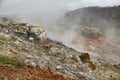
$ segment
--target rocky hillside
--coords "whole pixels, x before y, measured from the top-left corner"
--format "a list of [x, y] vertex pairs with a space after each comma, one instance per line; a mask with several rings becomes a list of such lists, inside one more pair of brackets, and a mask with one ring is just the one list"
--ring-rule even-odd
[[84, 50], [88, 51], [90, 54], [91, 55], [101, 58], [104, 62], [104, 60], [111, 64], [120, 64], [120, 52], [119, 54], [120, 50], [120, 45], [109, 39], [100, 33], [98, 29], [85, 26], [81, 26], [83, 27], [80, 27], [76, 33], [76, 36], [73, 37], [72, 42], [73, 45], [76, 46], [76, 49], [80, 49], [82, 44], [84, 49]]
[[3, 80], [28, 80], [26, 79], [33, 80], [81, 80], [119, 80], [120, 78], [120, 66], [117, 64], [110, 64], [106, 61], [102, 62], [100, 58], [98, 61], [98, 57], [90, 56], [89, 53], [79, 52], [73, 49], [66, 46], [60, 42], [55, 41], [50, 39], [46, 37], [46, 31], [40, 26], [31, 25], [26, 23], [15, 21], [11, 19], [1, 17], [0, 20], [0, 68], [0, 79]]
[[[69, 21], [74, 24], [74, 23], [83, 25], [88, 26], [94, 26], [99, 27], [103, 26], [103, 27], [107, 25], [108, 24], [104, 22], [106, 21], [110, 23], [112, 22], [113, 24], [114, 22], [118, 24], [113, 25], [119, 27], [120, 24], [118, 23], [120, 20], [120, 6], [116, 6], [114, 7], [90, 7], [82, 8], [69, 12], [65, 15], [65, 18]], [[96, 24], [97, 23], [99, 24]], [[104, 24], [101, 24], [102, 23]]]
[[120, 34], [120, 22], [119, 24], [120, 20], [120, 6], [115, 6], [113, 7], [88, 7], [82, 8], [68, 12], [64, 17], [62, 20], [63, 21], [65, 21], [61, 23], [64, 24], [62, 23], [67, 24], [76, 25], [80, 26], [79, 25], [92, 27], [99, 28], [100, 30], [103, 34], [109, 36], [107, 35], [111, 35], [113, 37], [109, 37], [117, 42], [119, 42], [120, 40], [119, 36]]

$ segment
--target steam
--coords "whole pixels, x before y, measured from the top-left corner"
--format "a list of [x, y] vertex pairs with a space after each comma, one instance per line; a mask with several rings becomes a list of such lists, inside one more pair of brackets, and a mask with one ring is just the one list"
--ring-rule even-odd
[[73, 28], [67, 30], [61, 29], [61, 26], [59, 26], [56, 24], [57, 20], [67, 12], [71, 10], [72, 10], [83, 7], [92, 6], [109, 6], [118, 5], [120, 4], [120, 0], [2, 0], [1, 4], [0, 5], [0, 15], [8, 16], [19, 17], [21, 19], [26, 22], [35, 23], [39, 24], [44, 26], [48, 33], [48, 36], [56, 40], [58, 40], [67, 44], [67, 45], [71, 45], [70, 42], [70, 41], [75, 34], [75, 29], [71, 29]]
[[38, 17], [44, 20], [52, 19], [56, 18], [65, 12], [63, 8], [64, 7], [64, 3], [65, 1], [54, 0], [48, 1], [50, 0], [34, 0], [36, 1], [32, 0], [13, 0], [7, 1], [9, 0], [4, 0], [2, 3], [0, 11], [1, 12], [0, 14], [5, 15], [11, 15], [18, 16], [22, 18], [27, 18], [29, 19], [38, 18]]
[[48, 20], [49, 19], [57, 18], [64, 14], [64, 13], [70, 11], [68, 10], [73, 10], [81, 7], [92, 6], [107, 6], [120, 5], [120, 0], [9, 0], [11, 1], [6, 0], [2, 0], [2, 3], [0, 7], [1, 7], [0, 10], [1, 13], [0, 14], [5, 15], [17, 15], [23, 18], [25, 17], [26, 18], [31, 18], [31, 19], [39, 17], [42, 19]]

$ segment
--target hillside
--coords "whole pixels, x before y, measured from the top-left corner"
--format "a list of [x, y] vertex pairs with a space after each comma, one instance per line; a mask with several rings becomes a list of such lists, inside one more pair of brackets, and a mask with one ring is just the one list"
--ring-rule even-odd
[[68, 12], [64, 17], [63, 19], [62, 17], [62, 21], [65, 21], [61, 23], [64, 24], [78, 25], [79, 27], [79, 25], [92, 27], [99, 28], [102, 34], [119, 43], [120, 39], [119, 37], [120, 33], [120, 22], [119, 24], [120, 20], [120, 6], [106, 7], [99, 7], [95, 6], [97, 7], [88, 7], [82, 8]]
[[88, 54], [90, 53], [79, 52], [73, 49], [66, 46], [60, 42], [55, 41], [50, 39], [46, 37], [46, 31], [40, 26], [31, 25], [26, 23], [21, 22], [6, 18], [1, 17], [0, 20], [0, 45], [1, 43], [0, 50], [0, 79], [3, 80], [28, 80], [26, 79], [33, 80], [103, 80], [101, 79], [110, 80], [119, 80], [120, 78], [120, 68], [118, 64], [110, 64], [106, 61], [102, 62], [100, 58], [96, 63], [97, 57], [92, 56], [92, 57]]
[[120, 64], [120, 52], [119, 54], [120, 50], [120, 45], [106, 37], [100, 33], [98, 29], [85, 26], [81, 27], [80, 28], [76, 33], [76, 36], [74, 36], [71, 42], [72, 42], [72, 44], [77, 48], [75, 49], [80, 49], [82, 44], [84, 49], [84, 50], [88, 51], [90, 54], [91, 55], [98, 57], [100, 57], [104, 62], [104, 60], [111, 64]]
[[[100, 25], [100, 22], [103, 23], [105, 21], [114, 23], [115, 21], [117, 24], [114, 25], [118, 27], [120, 24], [118, 22], [120, 21], [120, 6], [116, 6], [114, 7], [88, 7], [82, 8], [75, 10], [72, 11], [67, 13], [65, 16], [65, 18], [69, 21], [74, 24], [75, 23], [88, 26], [96, 26], [98, 27], [105, 26], [105, 22], [102, 26], [102, 24]], [[97, 24], [95, 25], [96, 22], [99, 23], [98, 26]]]

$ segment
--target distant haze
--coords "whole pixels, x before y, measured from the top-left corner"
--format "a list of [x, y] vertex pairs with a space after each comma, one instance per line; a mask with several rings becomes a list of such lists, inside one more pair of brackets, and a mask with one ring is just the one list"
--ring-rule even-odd
[[107, 6], [111, 6], [120, 5], [120, 0], [75, 0], [71, 1], [68, 5], [68, 7], [71, 11], [72, 10], [83, 7], [96, 6], [104, 7]]
[[15, 15], [22, 17], [31, 18], [36, 17], [34, 18], [38, 17], [42, 17], [40, 18], [47, 20], [49, 17], [49, 19], [52, 18], [56, 18], [65, 13], [66, 12], [70, 11], [68, 10], [73, 10], [79, 8], [89, 6], [107, 6], [120, 5], [120, 0], [1, 0], [2, 2], [2, 4], [0, 6], [0, 14], [5, 15], [12, 15], [17, 16]]

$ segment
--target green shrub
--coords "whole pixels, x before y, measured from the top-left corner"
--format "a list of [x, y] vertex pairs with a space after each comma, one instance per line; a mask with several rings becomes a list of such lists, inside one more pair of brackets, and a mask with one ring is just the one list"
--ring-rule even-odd
[[21, 66], [20, 62], [13, 60], [10, 59], [6, 57], [2, 56], [0, 56], [0, 64], [10, 64], [16, 66]]

